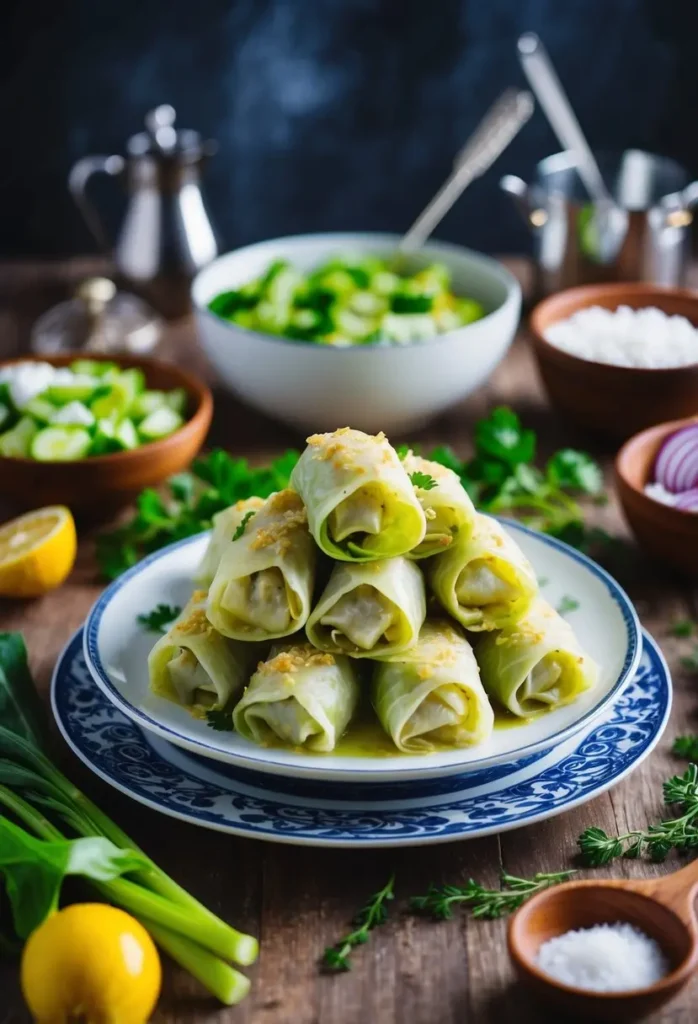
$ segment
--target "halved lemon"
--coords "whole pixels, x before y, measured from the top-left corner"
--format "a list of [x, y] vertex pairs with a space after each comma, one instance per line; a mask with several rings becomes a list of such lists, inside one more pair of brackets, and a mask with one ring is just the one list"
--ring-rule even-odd
[[73, 517], [69, 509], [63, 506], [50, 506], [30, 512], [0, 526], [0, 595], [7, 597], [33, 597], [40, 596], [60, 585], [69, 574], [75, 561], [77, 546], [76, 528]]

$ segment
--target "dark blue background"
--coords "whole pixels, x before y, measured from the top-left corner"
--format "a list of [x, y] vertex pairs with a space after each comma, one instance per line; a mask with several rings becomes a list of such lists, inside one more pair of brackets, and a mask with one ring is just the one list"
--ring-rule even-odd
[[[198, 0], [11, 0], [0, 18], [3, 129], [6, 155], [0, 167], [0, 247], [5, 254], [81, 252], [94, 247], [64, 189], [71, 162], [88, 153], [121, 151], [126, 137], [141, 127], [145, 111], [161, 102], [174, 104], [181, 124], [217, 138], [221, 148], [204, 177], [209, 205], [225, 247], [280, 234], [333, 229], [405, 229], [448, 171], [454, 154], [503, 87], [524, 82], [515, 57], [515, 38], [527, 28], [544, 38], [594, 147], [615, 149], [637, 146], [672, 155], [698, 174], [696, 43], [698, 39], [698, 0]], [[537, 160], [557, 148], [541, 113], [537, 115], [485, 179], [473, 185], [441, 227], [438, 235], [488, 251], [512, 251], [526, 247], [526, 232], [497, 186], [498, 175], [509, 170], [528, 176]], [[109, 181], [98, 190], [118, 216], [117, 186]]]

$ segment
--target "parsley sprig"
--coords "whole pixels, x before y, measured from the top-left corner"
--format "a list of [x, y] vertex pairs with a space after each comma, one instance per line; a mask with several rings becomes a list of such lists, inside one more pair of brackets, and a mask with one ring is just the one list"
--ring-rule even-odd
[[369, 933], [376, 927], [385, 923], [388, 914], [387, 903], [394, 899], [394, 882], [395, 878], [393, 874], [384, 887], [372, 895], [353, 921], [356, 927], [334, 946], [326, 948], [323, 957], [323, 966], [332, 971], [347, 971], [351, 969], [350, 957], [354, 948], [367, 942], [369, 938]]
[[136, 501], [136, 514], [128, 523], [97, 538], [97, 556], [102, 575], [114, 579], [146, 555], [174, 541], [194, 535], [209, 528], [214, 515], [242, 499], [257, 496], [264, 498], [288, 485], [291, 472], [299, 457], [298, 451], [288, 451], [266, 467], [251, 467], [246, 459], [234, 458], [221, 449], [215, 449], [206, 456], [195, 461], [190, 471], [171, 478], [168, 485], [169, 494], [165, 496], [150, 488], [141, 492]]
[[674, 776], [665, 782], [663, 788], [664, 800], [667, 805], [679, 805], [681, 812], [676, 818], [663, 820], [642, 830], [634, 830], [615, 836], [609, 836], [603, 829], [592, 827], [585, 830], [577, 840], [583, 861], [590, 866], [600, 866], [606, 864], [620, 856], [635, 858], [645, 855], [658, 862], [664, 860], [671, 849], [683, 850], [698, 847], [698, 827], [695, 822], [698, 815], [698, 767], [692, 762], [683, 776]]
[[167, 604], [161, 603], [154, 607], [150, 612], [137, 615], [137, 622], [150, 632], [165, 633], [170, 624], [181, 614], [182, 608], [178, 606], [171, 606]]
[[444, 885], [440, 886], [432, 885], [425, 895], [413, 897], [410, 902], [411, 910], [429, 915], [439, 920], [452, 918], [454, 905], [459, 904], [467, 906], [474, 918], [495, 919], [513, 912], [529, 898], [544, 889], [568, 880], [575, 872], [570, 870], [553, 873], [537, 873], [530, 879], [525, 879], [503, 872], [501, 877], [502, 887], [498, 889], [488, 889], [472, 879], [468, 880], [465, 886]]
[[410, 479], [414, 487], [423, 490], [431, 490], [437, 486], [437, 481], [429, 474], [419, 471], [415, 471], [410, 474]]
[[475, 426], [475, 458], [463, 463], [449, 447], [439, 446], [428, 457], [455, 471], [473, 500], [482, 511], [501, 514], [513, 513], [521, 516], [533, 527], [558, 537], [586, 551], [610, 539], [605, 531], [598, 529], [586, 530], [583, 519], [583, 511], [575, 496], [586, 495], [599, 499], [603, 493], [603, 477], [599, 465], [586, 453], [569, 448], [560, 449], [547, 462], [543, 469], [535, 466], [536, 436], [532, 430], [523, 427], [517, 414], [507, 407], [499, 407]]

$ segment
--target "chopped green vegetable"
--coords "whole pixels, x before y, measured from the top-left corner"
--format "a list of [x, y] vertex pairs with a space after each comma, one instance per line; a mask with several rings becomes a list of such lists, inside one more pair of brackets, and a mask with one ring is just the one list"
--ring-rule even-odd
[[132, 449], [170, 434], [182, 425], [188, 404], [187, 391], [181, 388], [164, 391], [146, 390], [144, 372], [137, 368], [120, 370], [116, 363], [85, 359], [73, 361], [70, 368], [55, 368], [44, 362], [18, 362], [4, 372], [11, 375], [0, 383], [0, 428], [7, 428], [0, 436], [0, 455], [7, 457], [31, 457], [41, 461], [70, 461]]
[[31, 456], [38, 461], [70, 461], [85, 458], [92, 445], [92, 439], [90, 434], [85, 428], [68, 426], [51, 426], [39, 431], [34, 437], [31, 444]]
[[568, 880], [575, 872], [570, 870], [554, 873], [538, 873], [530, 880], [518, 877], [502, 872], [502, 887], [498, 889], [488, 889], [471, 879], [463, 886], [444, 885], [440, 886], [432, 885], [425, 895], [413, 897], [409, 903], [414, 911], [426, 914], [440, 920], [452, 918], [454, 904], [465, 904], [476, 918], [494, 919], [513, 912], [532, 896], [545, 889]]
[[7, 457], [15, 457], [24, 458], [30, 455], [32, 441], [38, 430], [34, 420], [24, 415], [11, 429], [0, 435], [0, 455]]
[[634, 830], [615, 836], [610, 836], [603, 830], [597, 827], [588, 828], [579, 836], [578, 843], [583, 861], [593, 867], [606, 864], [620, 856], [636, 858], [647, 854], [653, 861], [663, 861], [672, 848], [681, 851], [698, 847], [698, 828], [695, 823], [698, 813], [698, 767], [692, 762], [683, 776], [674, 776], [663, 784], [664, 800], [667, 805], [678, 804], [682, 813], [674, 819], [663, 820], [642, 830]]
[[451, 292], [450, 273], [444, 265], [434, 264], [413, 273], [396, 274], [386, 261], [376, 258], [334, 257], [305, 276], [283, 260], [274, 262], [261, 277], [236, 290], [221, 293], [210, 301], [209, 308], [212, 313], [248, 329], [305, 341], [339, 346], [388, 342], [399, 344], [425, 340], [470, 323], [487, 315], [484, 307], [474, 299], [458, 297]]
[[323, 964], [327, 969], [335, 971], [347, 971], [351, 969], [350, 955], [356, 946], [366, 943], [369, 939], [369, 933], [376, 927], [385, 923], [388, 913], [386, 903], [394, 899], [394, 874], [382, 889], [370, 897], [365, 905], [353, 921], [356, 927], [334, 946], [326, 948], [323, 958]]
[[680, 736], [675, 739], [672, 748], [672, 753], [688, 760], [698, 762], [698, 735], [689, 734], [691, 735]]
[[138, 432], [143, 439], [150, 440], [156, 440], [168, 436], [179, 428], [183, 422], [181, 416], [169, 407], [165, 406], [150, 413], [138, 426]]
[[152, 632], [159, 633], [165, 633], [170, 624], [181, 614], [182, 608], [178, 606], [172, 606], [161, 603], [148, 613], [138, 615], [137, 620], [144, 628]]
[[238, 539], [244, 534], [246, 526], [249, 521], [254, 515], [254, 510], [251, 510], [245, 513], [241, 521], [235, 531], [232, 537], [232, 541], [236, 541]]
[[436, 480], [429, 474], [420, 471], [416, 471], [410, 474], [410, 479], [414, 487], [423, 490], [431, 490], [437, 486]]

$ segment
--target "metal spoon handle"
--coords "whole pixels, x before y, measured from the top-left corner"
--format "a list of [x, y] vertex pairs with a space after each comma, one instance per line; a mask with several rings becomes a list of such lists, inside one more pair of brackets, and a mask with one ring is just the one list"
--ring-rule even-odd
[[585, 138], [579, 123], [542, 42], [535, 33], [529, 32], [520, 37], [517, 45], [522, 68], [535, 95], [564, 149], [573, 151], [576, 157], [578, 172], [593, 199], [608, 202], [612, 201], [594, 156]]
[[420, 247], [470, 183], [485, 172], [510, 143], [532, 114], [534, 106], [531, 94], [525, 91], [507, 90], [497, 101], [487, 114], [456, 158], [454, 170], [403, 237], [398, 247], [399, 252], [410, 252]]

